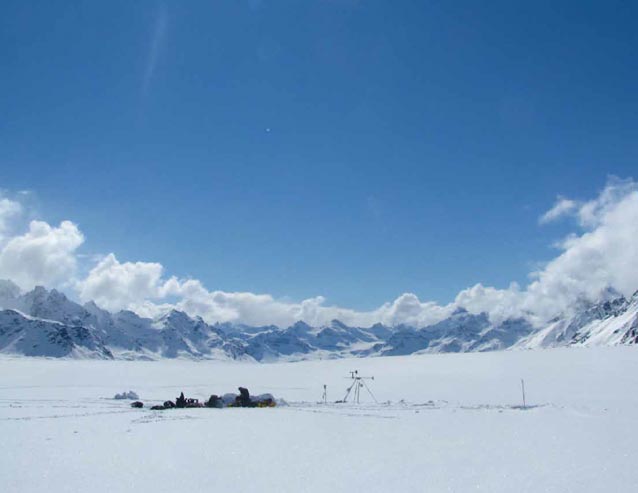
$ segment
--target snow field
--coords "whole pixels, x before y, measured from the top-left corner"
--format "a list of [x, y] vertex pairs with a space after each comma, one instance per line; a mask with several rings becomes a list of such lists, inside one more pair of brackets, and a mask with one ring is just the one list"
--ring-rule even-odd
[[[0, 360], [0, 483], [3, 492], [103, 492], [204, 490], [239, 491], [419, 491], [560, 492], [637, 491], [638, 432], [635, 423], [638, 407], [638, 347], [616, 347], [435, 355], [263, 364], [166, 360], [160, 362], [82, 361], [17, 358]], [[123, 389], [134, 389], [146, 406], [176, 397], [182, 389], [187, 396], [205, 399], [212, 393], [234, 392], [240, 384], [255, 394], [269, 392], [291, 405], [272, 409], [192, 409], [157, 411], [131, 409], [128, 402], [111, 398]], [[318, 404], [325, 382], [331, 402], [344, 397], [349, 370], [376, 377], [370, 384], [379, 405], [362, 389], [361, 404]], [[520, 409], [520, 377], [525, 379], [529, 409]]]

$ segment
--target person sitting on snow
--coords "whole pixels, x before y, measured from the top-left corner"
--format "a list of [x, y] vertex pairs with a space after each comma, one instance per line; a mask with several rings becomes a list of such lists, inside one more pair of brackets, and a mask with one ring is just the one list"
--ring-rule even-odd
[[179, 397], [176, 399], [176, 403], [175, 403], [177, 408], [184, 408], [186, 405], [186, 399], [183, 392], [181, 392]]
[[240, 394], [236, 399], [236, 403], [241, 407], [251, 407], [252, 405], [248, 389], [243, 387], [239, 387], [238, 389], [240, 393]]

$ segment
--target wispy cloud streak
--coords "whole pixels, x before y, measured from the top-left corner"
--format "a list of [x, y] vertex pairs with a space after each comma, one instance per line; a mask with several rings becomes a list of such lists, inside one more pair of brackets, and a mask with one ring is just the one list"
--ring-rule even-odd
[[149, 88], [155, 72], [166, 34], [168, 21], [168, 14], [165, 4], [161, 3], [159, 6], [155, 21], [153, 28], [150, 46], [145, 69], [142, 88], [143, 95], [148, 94]]
[[576, 201], [560, 196], [559, 196], [554, 206], [549, 210], [542, 215], [539, 219], [539, 224], [546, 224], [557, 220], [563, 217], [572, 213], [578, 209], [578, 204]]

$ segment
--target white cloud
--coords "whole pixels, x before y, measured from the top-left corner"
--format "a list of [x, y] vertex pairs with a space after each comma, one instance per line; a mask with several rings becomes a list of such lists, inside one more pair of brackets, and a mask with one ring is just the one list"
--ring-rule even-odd
[[31, 221], [27, 232], [9, 239], [0, 251], [0, 278], [7, 278], [12, 280], [22, 288], [27, 289], [39, 284], [50, 286], [64, 286], [71, 282], [76, 272], [77, 262], [75, 251], [84, 241], [84, 237], [75, 224], [69, 221], [62, 221], [58, 227], [53, 227], [42, 221]]
[[359, 325], [368, 325], [379, 322], [388, 325], [394, 326], [402, 324], [417, 326], [421, 327], [435, 323], [443, 319], [451, 314], [455, 307], [453, 304], [442, 306], [430, 301], [425, 302], [421, 302], [415, 294], [409, 293], [404, 293], [397, 298], [392, 302], [386, 303], [379, 308], [369, 313], [365, 324]]
[[600, 225], [607, 218], [609, 214], [628, 198], [632, 198], [638, 190], [638, 183], [631, 179], [620, 179], [616, 177], [610, 177], [606, 186], [597, 198], [581, 204], [578, 210], [578, 218], [582, 227], [587, 228], [592, 228]]
[[493, 287], [488, 287], [478, 284], [462, 291], [458, 294], [454, 302], [456, 306], [463, 307], [472, 313], [480, 313], [484, 312], [489, 313], [492, 320], [499, 322], [511, 318], [522, 317], [525, 313], [523, 307], [524, 294], [517, 283], [511, 283], [508, 289], [497, 289]]
[[[163, 271], [161, 264], [145, 262], [119, 262], [114, 254], [109, 254], [99, 262], [77, 286], [82, 301], [92, 300], [109, 310], [130, 309], [147, 316], [153, 316], [172, 307], [203, 318], [210, 322], [229, 321], [255, 325], [275, 324], [281, 326], [287, 326], [299, 320], [315, 325], [324, 324], [335, 318], [349, 324], [367, 326], [379, 322], [391, 325], [402, 324], [424, 325], [438, 321], [451, 311], [451, 307], [441, 307], [432, 302], [423, 303], [413, 294], [403, 294], [393, 302], [385, 304], [375, 310], [365, 312], [325, 305], [325, 299], [319, 296], [296, 302], [275, 299], [271, 295], [240, 292], [208, 291], [200, 281], [194, 279], [180, 280], [174, 277], [166, 279], [162, 277]], [[173, 304], [161, 303], [165, 299], [173, 297], [177, 300]]]
[[[77, 286], [82, 301], [94, 300], [98, 305], [110, 310], [131, 309], [145, 316], [154, 316], [171, 308], [182, 310], [194, 316], [199, 316], [210, 322], [239, 322], [252, 325], [262, 325], [273, 324], [285, 327], [299, 320], [315, 325], [324, 324], [335, 318], [349, 324], [367, 326], [379, 322], [393, 325], [403, 323], [423, 325], [442, 319], [450, 310], [431, 303], [421, 303], [414, 294], [404, 294], [391, 303], [387, 303], [373, 311], [363, 312], [325, 305], [325, 299], [320, 296], [296, 302], [278, 300], [267, 294], [256, 294], [248, 292], [208, 291], [200, 281], [192, 279], [180, 280], [174, 277], [166, 279], [162, 277], [163, 271], [161, 264], [145, 262], [119, 262], [114, 254], [109, 254], [97, 264]], [[174, 303], [162, 302], [169, 298], [177, 299]]]
[[9, 229], [9, 223], [15, 218], [20, 215], [22, 211], [22, 207], [20, 203], [6, 198], [0, 198], [0, 245]]
[[198, 280], [190, 280], [183, 282], [175, 281], [177, 286], [171, 293], [180, 297], [180, 301], [175, 304], [176, 308], [201, 317], [210, 322], [219, 321], [228, 321], [239, 322], [251, 325], [261, 325], [272, 324], [280, 326], [288, 326], [301, 319], [311, 325], [321, 325], [337, 319], [349, 325], [368, 326], [378, 322], [390, 325], [397, 325], [402, 323], [422, 326], [441, 320], [452, 311], [450, 307], [442, 307], [431, 302], [423, 303], [413, 294], [403, 294], [394, 301], [371, 311], [358, 311], [325, 304], [325, 298], [321, 296], [310, 298], [297, 302], [278, 300], [267, 294], [257, 294], [246, 292], [207, 291]]
[[579, 299], [594, 299], [610, 286], [628, 296], [638, 289], [638, 219], [638, 183], [631, 180], [612, 179], [598, 197], [591, 201], [581, 204], [578, 210], [578, 216], [584, 231], [579, 235], [573, 234], [567, 237], [562, 244], [563, 252], [549, 263], [543, 270], [532, 274], [536, 280], [528, 286], [526, 303], [527, 307], [540, 314], [561, 308], [565, 309]]
[[530, 314], [540, 321], [545, 320], [574, 307], [577, 302], [595, 300], [611, 287], [628, 297], [638, 289], [638, 198], [638, 184], [632, 180], [621, 180], [612, 177], [599, 196], [590, 201], [581, 203], [572, 211], [579, 220], [581, 232], [571, 234], [560, 243], [561, 253], [541, 269], [530, 274], [533, 281], [523, 290], [514, 285], [504, 291], [479, 285], [463, 291], [457, 296], [456, 303], [465, 306], [471, 311], [488, 311], [492, 318]]
[[549, 210], [542, 215], [539, 219], [539, 224], [546, 224], [554, 221], [560, 218], [570, 214], [576, 210], [579, 204], [576, 201], [559, 196], [554, 206]]
[[151, 41], [146, 63], [144, 74], [142, 90], [145, 96], [148, 92], [150, 84], [155, 72], [166, 33], [168, 22], [168, 15], [166, 7], [163, 3], [160, 3], [158, 11], [154, 23], [152, 32]]
[[[349, 325], [368, 326], [378, 322], [388, 325], [408, 324], [422, 327], [440, 321], [461, 305], [473, 313], [487, 312], [496, 321], [523, 315], [540, 322], [569, 309], [582, 300], [594, 300], [611, 286], [628, 296], [638, 288], [638, 184], [634, 180], [612, 179], [595, 199], [580, 203], [562, 197], [546, 215], [550, 221], [567, 213], [577, 217], [579, 230], [561, 240], [559, 255], [531, 274], [531, 281], [525, 288], [514, 283], [504, 290], [478, 284], [460, 292], [452, 303], [445, 305], [420, 300], [415, 294], [405, 293], [373, 310], [361, 311], [328, 305], [322, 295], [298, 301], [277, 299], [268, 294], [241, 292], [210, 291], [198, 280], [165, 276], [163, 266], [155, 262], [120, 262], [113, 253], [92, 261], [93, 256], [79, 255], [76, 251], [85, 239], [75, 224], [64, 220], [57, 228], [41, 221], [32, 221], [26, 233], [8, 238], [0, 247], [0, 278], [11, 278], [24, 289], [40, 283], [49, 286], [73, 285], [82, 301], [93, 300], [109, 310], [131, 309], [145, 316], [153, 316], [174, 307], [211, 322], [229, 321], [255, 325], [273, 324], [285, 327], [301, 319], [314, 326], [338, 319]], [[0, 221], [19, 212], [20, 207], [0, 199]], [[78, 262], [93, 263], [84, 279], [75, 279]]]
[[130, 262], [120, 263], [112, 252], [103, 258], [91, 269], [86, 278], [78, 282], [76, 286], [82, 301], [94, 300], [98, 305], [110, 310], [125, 308], [129, 309], [147, 300], [154, 300], [166, 297], [167, 291], [164, 286], [174, 281], [162, 281], [163, 267], [160, 263], [146, 262]]

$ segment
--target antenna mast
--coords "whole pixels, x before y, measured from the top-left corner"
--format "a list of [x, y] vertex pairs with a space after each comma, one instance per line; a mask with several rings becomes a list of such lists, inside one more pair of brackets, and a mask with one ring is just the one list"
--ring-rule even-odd
[[373, 399], [375, 403], [379, 403], [376, 398], [370, 389], [365, 380], [374, 380], [374, 376], [368, 377], [360, 376], [357, 369], [353, 371], [350, 371], [350, 377], [354, 382], [347, 388], [345, 396], [342, 401], [343, 403], [347, 402], [352, 393], [353, 401], [358, 404], [360, 403], [360, 394], [362, 388], [366, 389], [367, 391]]

